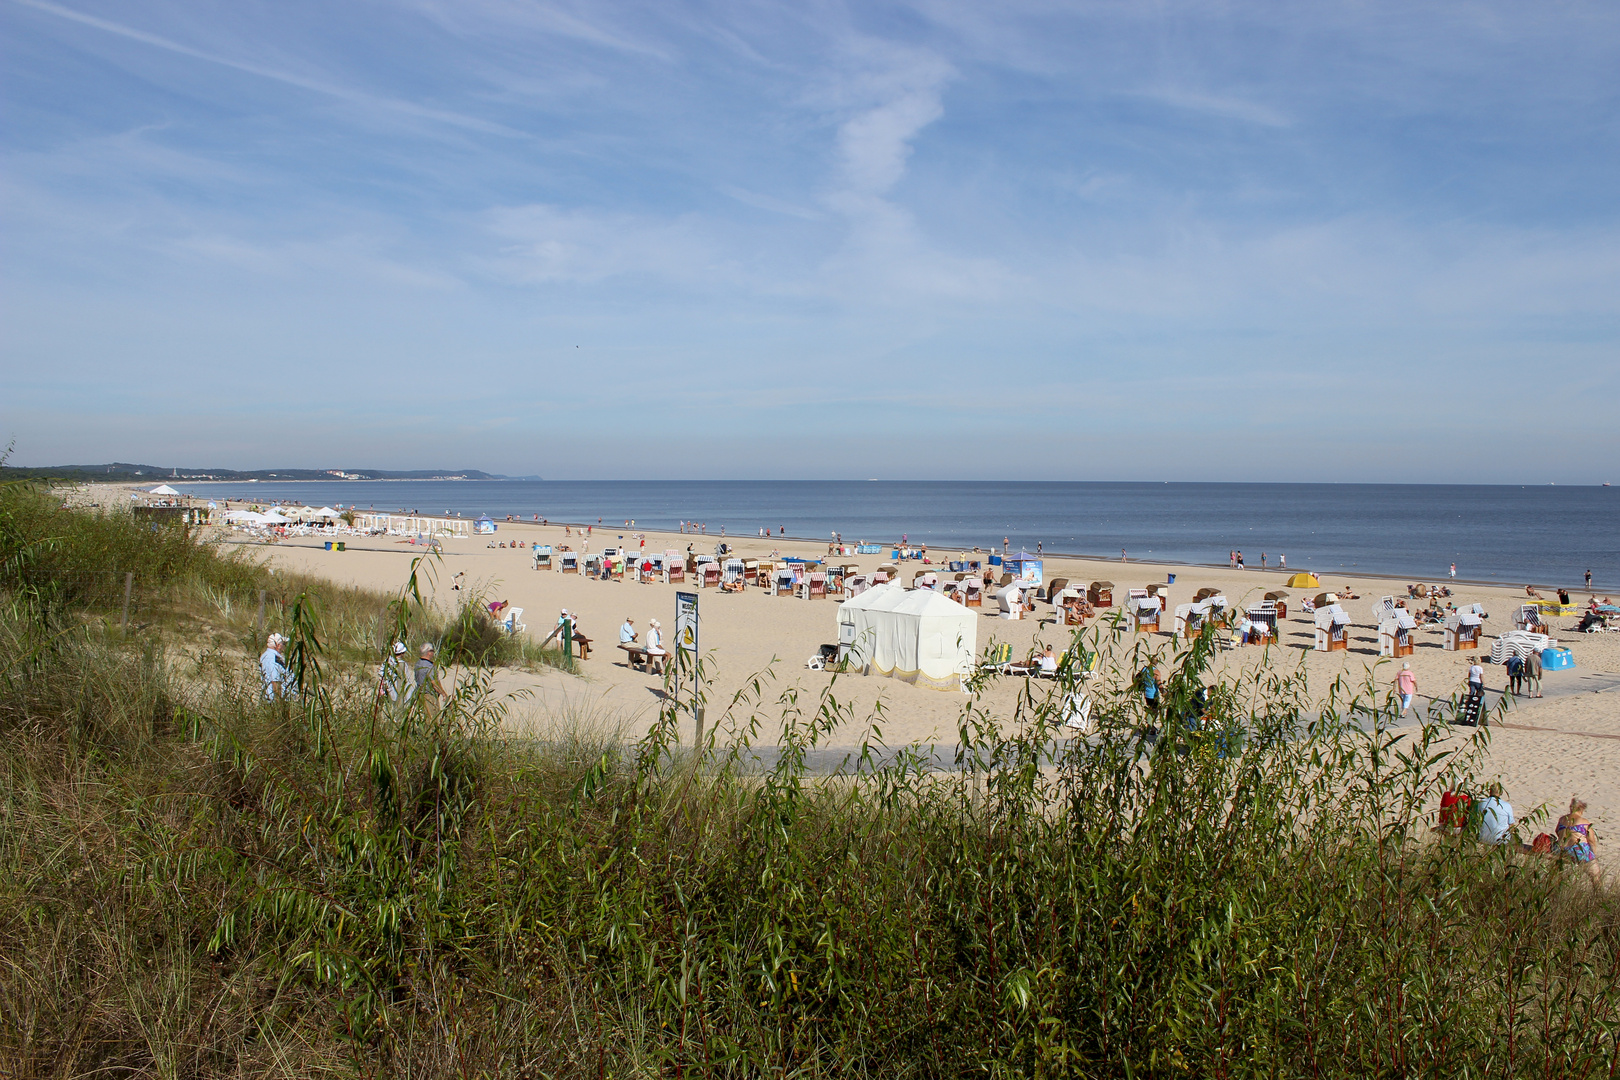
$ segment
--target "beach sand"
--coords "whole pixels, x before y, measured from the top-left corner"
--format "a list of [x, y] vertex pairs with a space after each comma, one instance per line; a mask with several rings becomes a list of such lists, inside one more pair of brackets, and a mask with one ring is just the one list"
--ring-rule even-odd
[[[467, 592], [523, 608], [530, 637], [544, 639], [565, 607], [594, 645], [581, 674], [503, 672], [501, 689], [532, 693], [511, 710], [515, 726], [542, 726], [558, 716], [595, 715], [638, 735], [656, 715], [664, 696], [662, 679], [629, 668], [617, 646], [619, 626], [628, 615], [644, 636], [650, 617], [662, 620], [666, 642], [674, 642], [675, 593], [694, 586], [609, 582], [533, 569], [528, 545], [535, 541], [596, 552], [608, 546], [635, 547], [645, 534], [647, 551], [712, 553], [719, 537], [663, 533], [611, 524], [594, 528], [588, 543], [556, 526], [501, 522], [496, 535], [446, 540], [442, 559], [424, 563], [424, 584], [437, 604], [453, 609], [452, 578], [464, 572]], [[1575, 655], [1574, 670], [1546, 673], [1543, 699], [1516, 699], [1502, 726], [1491, 728], [1487, 772], [1501, 779], [1521, 820], [1542, 806], [1552, 814], [1545, 827], [1579, 794], [1605, 836], [1620, 823], [1620, 634], [1572, 634], [1567, 618], [1554, 620], [1553, 635]], [[1315, 653], [1311, 618], [1298, 610], [1304, 591], [1285, 587], [1288, 572], [1148, 564], [1045, 556], [1044, 574], [1081, 584], [1110, 579], [1121, 603], [1128, 588], [1177, 577], [1168, 591], [1171, 610], [1206, 585], [1223, 590], [1235, 609], [1257, 602], [1269, 590], [1289, 591], [1289, 612], [1273, 648], [1244, 647], [1222, 652], [1216, 665], [1227, 674], [1304, 666], [1313, 699], [1319, 700], [1336, 677], [1360, 686], [1371, 675], [1381, 696], [1391, 685], [1401, 662], [1379, 659], [1371, 611], [1379, 596], [1405, 596], [1405, 582], [1336, 573], [1321, 579], [1321, 591], [1348, 588], [1360, 598], [1343, 602], [1354, 623], [1348, 652]], [[700, 647], [712, 665], [708, 723], [719, 723], [730, 698], [764, 676], [758, 713], [768, 721], [782, 714], [777, 699], [796, 692], [799, 707], [810, 712], [833, 675], [804, 667], [819, 645], [836, 641], [836, 599], [810, 601], [768, 595], [752, 586], [740, 595], [700, 590]], [[885, 744], [954, 744], [967, 695], [915, 687], [883, 676], [841, 675], [833, 693], [858, 719], [874, 718]], [[292, 538], [260, 547], [271, 565], [396, 594], [424, 549], [391, 537], [344, 537], [348, 551], [328, 552], [315, 538]], [[1489, 615], [1479, 652], [1445, 652], [1439, 628], [1420, 628], [1411, 661], [1420, 697], [1446, 697], [1460, 690], [1474, 656], [1485, 657], [1488, 688], [1505, 689], [1505, 670], [1488, 664], [1491, 638], [1510, 627], [1524, 590], [1463, 583], [1453, 584], [1455, 604], [1482, 603]], [[1010, 642], [1017, 658], [1038, 643], [1065, 648], [1071, 631], [1049, 621], [1050, 606], [1038, 601], [1034, 615], [1014, 622], [993, 617], [994, 598], [987, 598], [976, 645], [981, 653], [992, 640]], [[742, 558], [780, 554], [824, 558], [827, 542], [726, 537]], [[1029, 680], [1007, 676], [983, 693], [982, 701], [995, 715], [1010, 719]], [[1124, 635], [1113, 651], [1120, 656], [1144, 637], [1156, 648], [1172, 645], [1168, 613], [1162, 635]], [[884, 553], [840, 559], [871, 571], [890, 560]], [[127, 489], [112, 484], [103, 502], [128, 501]], [[959, 552], [933, 549], [934, 570]], [[862, 738], [858, 725], [837, 740], [852, 747]], [[903, 563], [904, 580], [923, 564]], [[1049, 693], [1050, 684], [1034, 681], [1034, 693]], [[767, 722], [762, 735], [770, 742], [774, 725]], [[489, 548], [490, 540], [521, 546]], [[1105, 677], [1129, 678], [1118, 669]]]

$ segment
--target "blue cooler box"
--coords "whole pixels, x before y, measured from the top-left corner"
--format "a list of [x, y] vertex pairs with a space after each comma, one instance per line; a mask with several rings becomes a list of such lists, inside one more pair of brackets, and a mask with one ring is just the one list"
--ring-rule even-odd
[[1572, 654], [1567, 648], [1558, 647], [1545, 649], [1540, 653], [1544, 671], [1554, 671], [1574, 668], [1575, 664]]

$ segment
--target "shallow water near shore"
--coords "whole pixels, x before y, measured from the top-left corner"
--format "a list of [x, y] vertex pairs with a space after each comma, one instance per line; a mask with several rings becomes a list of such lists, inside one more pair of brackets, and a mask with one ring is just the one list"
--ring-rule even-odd
[[681, 521], [705, 522], [709, 536], [755, 536], [762, 527], [799, 538], [825, 538], [837, 530], [847, 542], [895, 543], [901, 538], [943, 549], [997, 548], [1006, 537], [1014, 548], [1116, 559], [1123, 548], [1133, 560], [1225, 565], [1229, 550], [1241, 549], [1248, 567], [1259, 568], [1262, 551], [1273, 568], [1284, 554], [1290, 569], [1397, 575], [1437, 581], [1455, 561], [1460, 579], [1577, 587], [1590, 568], [1598, 591], [1620, 590], [1620, 492], [1605, 487], [928, 481], [334, 481], [176, 484], [180, 490], [198, 497], [296, 501], [494, 517], [539, 515], [553, 521], [604, 522], [604, 531], [634, 518], [639, 529], [674, 530]]

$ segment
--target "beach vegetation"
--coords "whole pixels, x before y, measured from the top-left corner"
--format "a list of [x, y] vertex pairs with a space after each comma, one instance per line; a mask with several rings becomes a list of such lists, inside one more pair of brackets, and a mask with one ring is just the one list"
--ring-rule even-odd
[[[449, 697], [380, 698], [355, 640], [390, 641], [432, 621], [416, 574], [362, 626], [360, 599], [308, 589], [280, 595], [296, 694], [268, 702], [232, 640], [188, 652], [177, 647], [207, 604], [222, 628], [256, 616], [264, 569], [187, 537], [147, 536], [129, 519], [40, 508], [36, 491], [0, 490], [0, 1047], [8, 1076], [1121, 1076], [1614, 1076], [1620, 1059], [1620, 898], [1578, 870], [1439, 826], [1432, 811], [1442, 790], [1479, 790], [1489, 731], [1455, 730], [1442, 702], [1416, 727], [1394, 727], [1371, 685], [1337, 684], [1309, 695], [1301, 669], [1214, 675], [1214, 637], [1121, 657], [1107, 629], [1074, 634], [1069, 648], [1108, 656], [1113, 669], [1026, 683], [1010, 713], [966, 694], [953, 746], [888, 746], [881, 716], [855, 712], [836, 674], [810, 691], [763, 672], [725, 701], [673, 664], [658, 717], [637, 733], [594, 723], [587, 707], [542, 732], [514, 732], [472, 604], [457, 615], [459, 666]], [[113, 633], [107, 612], [122, 596], [72, 572], [127, 560], [166, 582], [141, 612], [162, 634]], [[1082, 736], [1063, 724], [1071, 694], [1092, 698], [1092, 729]], [[1162, 692], [1152, 708], [1132, 682], [1150, 663]], [[711, 721], [695, 739], [699, 700]]]

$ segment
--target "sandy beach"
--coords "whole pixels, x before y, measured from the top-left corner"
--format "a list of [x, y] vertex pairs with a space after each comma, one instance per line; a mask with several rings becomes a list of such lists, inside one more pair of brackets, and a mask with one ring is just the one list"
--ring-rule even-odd
[[[451, 609], [462, 596], [450, 591], [454, 575], [464, 574], [465, 592], [521, 606], [530, 637], [545, 638], [565, 607], [595, 645], [580, 675], [503, 672], [501, 687], [531, 693], [512, 710], [515, 725], [545, 725], [558, 716], [591, 714], [637, 732], [655, 716], [663, 697], [662, 679], [630, 668], [617, 646], [619, 625], [629, 616], [643, 635], [651, 618], [659, 618], [672, 641], [676, 593], [687, 586], [599, 580], [534, 569], [528, 545], [535, 542], [595, 552], [609, 546], [637, 546], [644, 535], [647, 551], [712, 553], [719, 538], [594, 524], [588, 540], [566, 534], [564, 526], [502, 521], [496, 534], [444, 540], [442, 557], [425, 563], [424, 583], [436, 603]], [[1543, 699], [1515, 698], [1504, 725], [1491, 728], [1490, 771], [1501, 778], [1521, 819], [1543, 805], [1556, 817], [1578, 793], [1601, 827], [1620, 822], [1620, 634], [1573, 634], [1573, 618], [1554, 619], [1552, 634], [1575, 655], [1574, 670], [1546, 673]], [[1371, 676], [1381, 695], [1392, 683], [1401, 662], [1379, 659], [1371, 609], [1381, 595], [1405, 596], [1404, 584], [1386, 579], [1337, 575], [1321, 578], [1322, 590], [1348, 591], [1360, 598], [1343, 602], [1354, 622], [1347, 652], [1313, 652], [1311, 617], [1299, 611], [1302, 590], [1286, 588], [1287, 571], [1159, 565], [1045, 556], [1045, 576], [1080, 583], [1110, 579], [1121, 602], [1129, 588], [1176, 579], [1168, 588], [1169, 606], [1187, 602], [1203, 586], [1221, 589], [1235, 608], [1256, 602], [1269, 590], [1286, 589], [1291, 597], [1276, 647], [1239, 647], [1219, 654], [1218, 669], [1229, 675], [1303, 665], [1313, 699], [1320, 699], [1336, 677], [1360, 686]], [[759, 714], [779, 716], [778, 697], [797, 691], [801, 705], [816, 700], [833, 676], [804, 666], [821, 644], [836, 641], [837, 599], [807, 601], [750, 588], [740, 595], [700, 590], [701, 648], [713, 666], [708, 722], [719, 722], [731, 698], [764, 674]], [[966, 695], [921, 688], [885, 677], [840, 675], [835, 696], [858, 717], [875, 717], [885, 743], [954, 743]], [[423, 548], [394, 537], [345, 537], [346, 552], [329, 551], [315, 537], [291, 537], [272, 544], [247, 541], [274, 565], [384, 592], [398, 592]], [[1439, 627], [1419, 628], [1411, 661], [1420, 701], [1458, 692], [1474, 657], [1484, 656], [1492, 705], [1506, 685], [1505, 669], [1488, 665], [1490, 640], [1510, 626], [1524, 590], [1459, 582], [1452, 603], [1482, 603], [1489, 614], [1479, 652], [1444, 652]], [[978, 649], [1007, 641], [1019, 657], [1038, 644], [1065, 648], [1072, 629], [1053, 624], [1045, 602], [1021, 621], [995, 618], [993, 597], [979, 620]], [[827, 543], [741, 536], [725, 538], [742, 557], [827, 555]], [[996, 681], [981, 700], [999, 715], [1010, 717], [1027, 680], [1010, 676]], [[1172, 645], [1168, 615], [1158, 636], [1125, 633], [1113, 648], [1120, 655], [1145, 636], [1156, 649]], [[840, 559], [871, 571], [890, 561], [884, 553]], [[128, 501], [127, 487], [112, 487], [89, 497], [98, 502]], [[959, 552], [931, 550], [934, 570]], [[242, 533], [219, 530], [229, 544], [248, 540]], [[904, 563], [904, 580], [923, 564]]]

